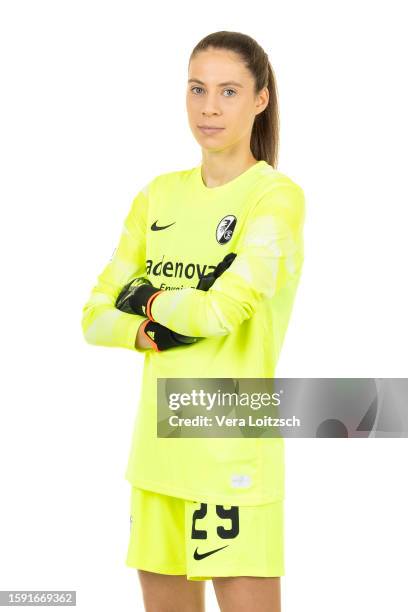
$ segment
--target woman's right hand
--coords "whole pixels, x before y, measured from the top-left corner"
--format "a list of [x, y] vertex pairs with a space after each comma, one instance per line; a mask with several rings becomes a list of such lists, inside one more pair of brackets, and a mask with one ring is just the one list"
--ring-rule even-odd
[[158, 352], [177, 347], [191, 345], [203, 338], [191, 337], [176, 333], [156, 322], [145, 319], [139, 326], [135, 341], [135, 347], [142, 349], [153, 349]]
[[152, 349], [152, 343], [147, 339], [146, 335], [142, 331], [142, 327], [145, 322], [144, 320], [139, 326], [135, 341], [135, 347], [141, 349]]

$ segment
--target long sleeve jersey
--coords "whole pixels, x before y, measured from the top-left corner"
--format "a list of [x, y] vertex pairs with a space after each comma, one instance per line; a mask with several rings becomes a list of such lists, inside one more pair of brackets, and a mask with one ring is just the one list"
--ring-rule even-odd
[[[294, 302], [303, 264], [303, 230], [305, 211], [304, 191], [292, 179], [261, 160], [232, 180], [218, 187], [208, 188], [202, 180], [202, 166], [157, 175], [137, 194], [124, 221], [119, 243], [112, 257], [100, 274], [83, 309], [82, 326], [85, 339], [90, 344], [121, 347], [144, 354], [142, 386], [137, 408], [125, 478], [133, 485], [165, 494], [210, 503], [237, 505], [257, 505], [284, 499], [284, 441], [282, 437], [218, 438], [166, 438], [157, 436], [157, 378], [273, 378]], [[203, 338], [198, 342], [160, 352], [134, 347], [137, 329], [145, 317], [122, 312], [114, 307], [121, 288], [135, 276], [144, 276], [157, 288], [164, 291], [154, 299], [151, 312], [154, 320], [178, 333]], [[209, 272], [230, 252], [237, 253], [232, 263], [207, 291], [196, 289], [200, 277]]]

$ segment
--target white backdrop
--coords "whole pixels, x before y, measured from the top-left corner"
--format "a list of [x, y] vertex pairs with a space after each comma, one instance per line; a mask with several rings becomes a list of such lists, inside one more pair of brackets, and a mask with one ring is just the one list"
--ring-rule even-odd
[[[135, 570], [124, 566], [129, 534], [129, 485], [124, 477], [141, 378], [142, 356], [131, 351], [88, 346], [81, 335], [81, 310], [100, 271], [111, 257], [132, 199], [148, 180], [163, 172], [187, 168], [200, 162], [201, 152], [188, 127], [185, 103], [188, 57], [195, 44], [208, 33], [222, 29], [242, 31], [256, 38], [269, 55], [278, 82], [281, 122], [280, 169], [303, 187], [306, 197], [305, 260], [302, 278], [276, 376], [304, 377], [407, 377], [407, 135], [406, 34], [402, 2], [268, 2], [144, 3], [125, 1], [2, 1], [0, 14], [1, 96], [1, 299], [3, 368], [0, 428], [0, 589], [77, 590], [78, 610], [142, 610], [142, 597]], [[312, 608], [314, 612], [407, 611], [406, 568], [408, 494], [406, 484], [407, 440], [291, 440], [286, 441], [286, 575], [282, 580], [282, 609], [289, 612]], [[207, 583], [208, 610], [218, 610], [211, 584]]]

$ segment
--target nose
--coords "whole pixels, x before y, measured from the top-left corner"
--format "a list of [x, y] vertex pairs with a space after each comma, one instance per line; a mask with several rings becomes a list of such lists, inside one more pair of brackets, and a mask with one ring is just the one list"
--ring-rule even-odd
[[202, 112], [203, 116], [209, 116], [220, 113], [219, 102], [217, 98], [217, 93], [216, 92], [212, 93], [207, 93], [203, 99]]

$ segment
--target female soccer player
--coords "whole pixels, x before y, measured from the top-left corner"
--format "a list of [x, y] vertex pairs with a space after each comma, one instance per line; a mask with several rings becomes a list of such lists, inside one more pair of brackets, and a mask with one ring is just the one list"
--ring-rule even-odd
[[157, 435], [157, 380], [168, 379], [168, 389], [176, 388], [174, 378], [273, 378], [295, 297], [303, 263], [303, 231], [305, 204], [303, 189], [276, 168], [278, 152], [278, 108], [276, 84], [268, 56], [254, 39], [239, 32], [221, 31], [206, 36], [194, 47], [189, 60], [186, 98], [189, 126], [202, 151], [202, 164], [186, 170], [170, 172], [154, 177], [134, 198], [114, 254], [100, 275], [83, 310], [82, 328], [87, 343], [128, 348], [144, 354], [143, 381], [126, 475], [131, 487], [130, 505], [131, 529], [126, 564], [138, 569], [146, 611], [204, 611], [204, 580], [212, 580], [221, 611], [276, 612], [280, 611], [280, 577], [284, 575], [283, 505], [284, 501], [284, 450], [282, 437], [182, 437], [174, 428], [167, 437]]

